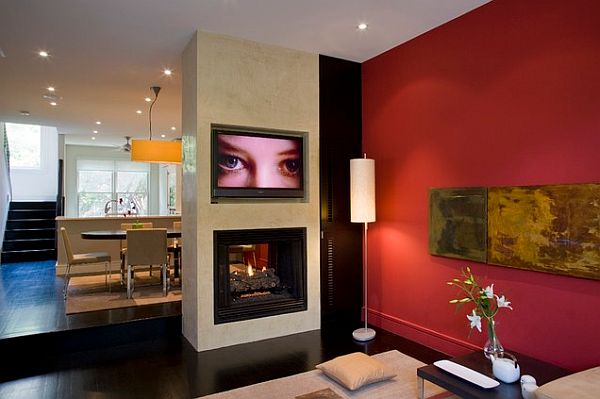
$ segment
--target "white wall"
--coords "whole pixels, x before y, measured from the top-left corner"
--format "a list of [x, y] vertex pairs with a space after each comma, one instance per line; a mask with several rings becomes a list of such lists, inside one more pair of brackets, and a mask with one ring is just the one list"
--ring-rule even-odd
[[[183, 224], [185, 271], [183, 282], [183, 334], [198, 351], [312, 330], [320, 328], [320, 255], [319, 175], [319, 67], [317, 55], [224, 36], [198, 32], [184, 51], [183, 60], [183, 124], [184, 172]], [[252, 229], [270, 227], [307, 227], [307, 311], [214, 325], [213, 246], [213, 231], [225, 229]], [[290, 201], [274, 200], [270, 201], [211, 203], [210, 186], [210, 124], [220, 124], [308, 132], [307, 200]]]
[[161, 215], [169, 215], [170, 211], [168, 207], [168, 170], [175, 174], [176, 187], [175, 190], [175, 209], [173, 214], [181, 215], [182, 205], [182, 169], [181, 165], [172, 165], [161, 164], [159, 174], [159, 189], [160, 193], [159, 198], [159, 211]]
[[9, 173], [6, 166], [6, 160], [3, 148], [4, 136], [4, 123], [0, 121], [0, 243], [3, 243], [4, 235], [8, 213], [10, 201], [11, 200], [10, 187]]
[[[66, 145], [65, 148], [65, 217], [77, 217], [77, 159], [84, 159], [111, 160], [118, 161], [129, 161], [131, 157], [129, 153], [119, 151], [113, 148], [107, 147], [70, 145]], [[149, 215], [166, 215], [168, 212], [161, 212], [160, 201], [160, 195], [166, 195], [160, 191], [160, 179], [159, 164], [151, 164], [150, 169], [148, 208]]]
[[10, 172], [11, 176], [13, 201], [55, 201], [57, 195], [58, 173], [58, 134], [56, 128], [53, 127], [41, 126], [41, 168], [37, 170], [19, 169], [11, 168]]

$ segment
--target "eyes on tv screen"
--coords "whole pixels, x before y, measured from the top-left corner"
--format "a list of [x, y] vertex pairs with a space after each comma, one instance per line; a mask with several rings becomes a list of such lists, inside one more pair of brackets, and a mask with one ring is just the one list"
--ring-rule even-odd
[[212, 197], [278, 198], [304, 198], [304, 135], [287, 133], [255, 131], [249, 131], [233, 129], [212, 128]]

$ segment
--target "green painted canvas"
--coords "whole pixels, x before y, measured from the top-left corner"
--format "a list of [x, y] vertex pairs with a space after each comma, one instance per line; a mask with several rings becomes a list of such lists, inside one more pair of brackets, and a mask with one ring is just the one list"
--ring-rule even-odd
[[519, 187], [497, 187], [488, 189], [488, 263], [538, 271], [595, 279], [600, 279], [600, 184], [574, 184], [568, 185], [529, 186]]
[[429, 194], [429, 252], [433, 255], [464, 259], [482, 262], [486, 262], [486, 249], [487, 227], [486, 208], [487, 193], [486, 188], [445, 188], [443, 189], [430, 189]]

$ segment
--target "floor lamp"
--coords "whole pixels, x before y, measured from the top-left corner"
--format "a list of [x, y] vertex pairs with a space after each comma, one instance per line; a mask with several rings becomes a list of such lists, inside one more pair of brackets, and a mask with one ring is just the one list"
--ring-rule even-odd
[[367, 159], [365, 154], [363, 158], [355, 159], [350, 159], [350, 188], [351, 222], [356, 223], [363, 223], [363, 253], [364, 313], [364, 328], [356, 329], [353, 333], [353, 338], [358, 341], [368, 341], [374, 338], [376, 333], [374, 329], [368, 328], [367, 321], [368, 306], [367, 305], [367, 276], [368, 272], [367, 267], [368, 258], [367, 249], [368, 245], [367, 238], [368, 223], [376, 221], [375, 212], [375, 163], [373, 159]]

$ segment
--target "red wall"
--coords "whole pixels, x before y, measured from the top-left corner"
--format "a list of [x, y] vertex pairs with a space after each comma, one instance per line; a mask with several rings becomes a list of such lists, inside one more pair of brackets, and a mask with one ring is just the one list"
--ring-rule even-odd
[[550, 1], [497, 0], [364, 63], [363, 68], [363, 148], [376, 162], [377, 186], [377, 221], [369, 225], [369, 303], [371, 322], [451, 354], [458, 354], [482, 346], [486, 336], [475, 331], [470, 336], [466, 315], [470, 307], [458, 312], [448, 303], [455, 291], [444, 282], [458, 276], [463, 266], [470, 265], [476, 274], [491, 282], [514, 303], [514, 311], [501, 312], [497, 318], [497, 334], [506, 348], [576, 370], [600, 364], [600, 282], [429, 256], [428, 251], [428, 189], [432, 187], [457, 187], [507, 185], [532, 185], [600, 181], [600, 0]]

